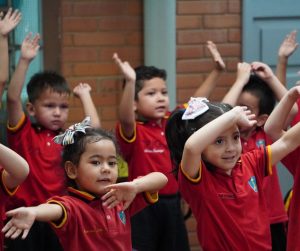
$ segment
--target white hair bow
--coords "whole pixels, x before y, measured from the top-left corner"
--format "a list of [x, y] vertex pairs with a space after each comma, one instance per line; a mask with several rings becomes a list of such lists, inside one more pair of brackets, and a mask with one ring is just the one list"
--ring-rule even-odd
[[[186, 120], [193, 119], [207, 111], [209, 108], [207, 104], [205, 103], [210, 101], [207, 99], [203, 97], [195, 97], [197, 98], [191, 97], [188, 103], [188, 106], [182, 116], [182, 120]], [[206, 102], [204, 102], [205, 100]]]
[[55, 143], [60, 144], [63, 146], [71, 144], [75, 143], [74, 142], [74, 134], [77, 132], [81, 132], [85, 134], [85, 130], [88, 128], [91, 128], [91, 124], [90, 126], [91, 121], [90, 117], [86, 117], [82, 122], [72, 125], [62, 134], [55, 136], [53, 139]]

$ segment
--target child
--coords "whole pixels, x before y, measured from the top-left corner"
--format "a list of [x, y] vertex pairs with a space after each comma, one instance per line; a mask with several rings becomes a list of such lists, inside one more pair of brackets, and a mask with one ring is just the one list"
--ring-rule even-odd
[[[30, 33], [24, 40], [21, 47], [21, 55], [18, 64], [8, 87], [7, 100], [8, 122], [8, 142], [10, 147], [19, 154], [26, 159], [30, 166], [31, 171], [29, 177], [20, 188], [11, 204], [11, 209], [20, 206], [34, 206], [44, 202], [52, 196], [66, 194], [65, 174], [61, 166], [61, 146], [53, 143], [52, 138], [61, 132], [67, 120], [69, 107], [69, 97], [70, 91], [65, 79], [60, 75], [54, 72], [48, 71], [37, 73], [31, 78], [27, 86], [28, 102], [26, 105], [27, 111], [29, 116], [25, 116], [22, 105], [21, 97], [20, 97], [27, 70], [31, 62], [38, 53], [39, 45], [39, 34], [32, 37]], [[29, 237], [25, 241], [19, 240], [8, 242], [9, 250], [59, 250], [59, 244], [56, 237], [47, 224], [36, 222]], [[84, 87], [74, 91], [81, 99], [84, 105], [90, 105], [90, 98], [85, 96], [90, 95], [89, 90]], [[30, 116], [34, 119], [36, 123], [31, 123]], [[96, 121], [92, 119], [93, 124]]]
[[[258, 148], [262, 145], [268, 145], [272, 143], [272, 141], [265, 133], [263, 129], [265, 122], [275, 106], [276, 100], [280, 100], [287, 91], [283, 85], [279, 81], [273, 73], [269, 66], [260, 62], [255, 62], [250, 65], [246, 63], [238, 63], [238, 69], [237, 80], [223, 99], [223, 102], [228, 103], [233, 106], [238, 105], [243, 106], [247, 106], [250, 111], [256, 116], [257, 123], [252, 127], [245, 130], [241, 131], [241, 140], [244, 153]], [[284, 206], [276, 167], [272, 169], [274, 174], [264, 179], [263, 184], [263, 190], [265, 194], [267, 206], [269, 211], [270, 227], [272, 235], [272, 247], [273, 251], [278, 250], [280, 251], [285, 249], [286, 245], [286, 239], [285, 226], [288, 219]]]
[[[27, 176], [29, 172], [29, 168], [27, 162], [23, 158], [13, 151], [1, 144], [0, 145], [0, 177], [1, 175], [0, 184], [0, 195], [1, 201], [0, 205], [1, 218], [0, 225], [1, 229], [2, 229], [5, 210], [5, 206], [10, 196], [14, 195], [17, 189], [16, 188], [24, 181]], [[3, 234], [1, 234], [0, 239], [0, 250], [3, 251]]]
[[242, 154], [242, 148], [240, 140], [240, 133], [238, 127], [242, 129], [253, 126], [256, 122], [255, 117], [246, 107], [238, 106], [230, 110], [230, 105], [219, 103], [210, 103], [200, 98], [191, 100], [187, 109], [176, 110], [169, 118], [166, 129], [166, 136], [174, 164], [178, 172], [179, 189], [183, 197], [189, 204], [196, 218], [198, 238], [203, 250], [238, 250], [271, 250], [271, 239], [264, 195], [261, 191], [263, 178], [272, 173], [272, 166], [300, 144], [297, 139], [300, 135], [300, 125], [290, 129], [288, 133], [270, 146], [262, 146], [258, 149]]
[[146, 208], [132, 218], [132, 236], [133, 248], [140, 251], [151, 250], [163, 250], [184, 251], [189, 250], [187, 234], [180, 206], [180, 200], [177, 182], [172, 172], [172, 166], [169, 152], [164, 134], [166, 119], [165, 117], [169, 107], [169, 101], [166, 83], [166, 72], [155, 67], [140, 66], [134, 70], [127, 62], [122, 62], [116, 53], [113, 58], [125, 76], [126, 83], [124, 89], [119, 108], [119, 117], [120, 123], [117, 124], [116, 131], [117, 138], [121, 148], [121, 152], [129, 168], [129, 181], [154, 171], [163, 172], [168, 178], [168, 184], [160, 191], [160, 199], [158, 203], [152, 206]]
[[[300, 148], [298, 147], [297, 149], [283, 159], [282, 162], [287, 168], [294, 177], [293, 194], [291, 197], [289, 208], [289, 219], [287, 235], [287, 251], [294, 251], [299, 250], [300, 244], [300, 236], [299, 225], [300, 227], [299, 216], [300, 204], [298, 198], [300, 192], [299, 179], [300, 178], [299, 173], [300, 160], [299, 155]], [[279, 138], [288, 133], [289, 131], [285, 132], [284, 129], [285, 122], [291, 109], [296, 102], [300, 97], [300, 86], [295, 86], [289, 90], [287, 94], [281, 100], [269, 117], [264, 127], [267, 134], [275, 141]], [[300, 123], [298, 123], [291, 128], [298, 127]], [[299, 135], [297, 139], [299, 142]]]
[[2, 97], [4, 89], [5, 84], [8, 79], [9, 71], [9, 65], [8, 44], [8, 35], [10, 31], [11, 31], [17, 26], [21, 19], [21, 13], [17, 10], [12, 11], [12, 10], [13, 9], [9, 8], [4, 18], [2, 18], [3, 16], [3, 12], [0, 13], [0, 66], [0, 97]]
[[[130, 234], [130, 217], [149, 203], [155, 202], [158, 198], [157, 191], [167, 183], [167, 178], [163, 174], [158, 172], [152, 173], [129, 182], [115, 184], [118, 176], [117, 157], [117, 148], [115, 140], [112, 134], [100, 129], [89, 128], [87, 119], [69, 129], [62, 135], [56, 137], [55, 141], [64, 145], [63, 158], [64, 167], [70, 185], [68, 189], [69, 195], [52, 197], [47, 203], [34, 207], [20, 208], [7, 212], [7, 216], [12, 218], [3, 229], [7, 237], [15, 238], [21, 234], [25, 239], [29, 230], [35, 220], [50, 222], [58, 237], [65, 251], [100, 250], [122, 250], [127, 251], [132, 249]], [[144, 195], [136, 195], [144, 191]]]

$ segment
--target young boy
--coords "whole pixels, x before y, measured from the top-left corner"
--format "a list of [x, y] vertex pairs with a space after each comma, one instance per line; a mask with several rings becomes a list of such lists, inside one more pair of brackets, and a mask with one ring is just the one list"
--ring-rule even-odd
[[[297, 198], [300, 192], [299, 188], [300, 174], [299, 170], [300, 162], [300, 149], [299, 147], [284, 158], [282, 162], [287, 168], [294, 177], [293, 194], [291, 198], [289, 209], [289, 221], [287, 235], [287, 251], [292, 251], [299, 250], [300, 244], [300, 233], [299, 228], [300, 224], [299, 219], [299, 214], [300, 206], [299, 199]], [[297, 86], [290, 89], [275, 108], [269, 117], [266, 123], [264, 128], [266, 133], [275, 141], [285, 133], [285, 126], [288, 115], [293, 106], [300, 97], [300, 87]]]
[[178, 187], [176, 179], [172, 172], [172, 165], [169, 152], [166, 141], [165, 134], [166, 115], [169, 107], [169, 101], [166, 83], [166, 72], [157, 68], [143, 66], [133, 69], [128, 62], [123, 62], [119, 59], [117, 54], [114, 54], [113, 59], [119, 67], [124, 75], [126, 82], [120, 104], [119, 109], [119, 117], [120, 123], [117, 124], [116, 133], [124, 159], [128, 162], [129, 172], [129, 181], [154, 171], [161, 172], [166, 175], [168, 179], [168, 183], [160, 192], [160, 199], [157, 204], [146, 208], [132, 218], [132, 235], [133, 249], [141, 251], [149, 250], [163, 250], [184, 251], [189, 250], [187, 234], [180, 207], [180, 198], [178, 194]]
[[[8, 88], [7, 99], [8, 121], [8, 142], [11, 148], [22, 156], [28, 161], [31, 171], [29, 177], [16, 194], [15, 198], [11, 203], [11, 207], [24, 206], [34, 206], [44, 202], [53, 195], [64, 195], [66, 191], [65, 176], [64, 171], [61, 165], [61, 146], [54, 143], [52, 139], [62, 131], [68, 117], [70, 90], [64, 78], [58, 74], [54, 72], [47, 71], [35, 74], [30, 80], [27, 86], [28, 102], [26, 106], [29, 117], [25, 115], [20, 97], [27, 70], [31, 62], [37, 54], [39, 49], [39, 35], [35, 35], [32, 39], [29, 34], [23, 42], [21, 48], [21, 55], [15, 72], [12, 77], [11, 82]], [[60, 245], [52, 231], [46, 223], [36, 223], [30, 233], [29, 237], [26, 241], [18, 240], [8, 242], [9, 250], [61, 250]], [[80, 97], [83, 105], [91, 106], [90, 92], [85, 85], [74, 90], [76, 95]], [[29, 116], [35, 119], [35, 123], [31, 123]], [[92, 126], [94, 121], [97, 121], [92, 119]]]
[[[256, 116], [257, 124], [251, 128], [246, 130], [241, 130], [241, 140], [244, 153], [258, 148], [262, 145], [268, 145], [272, 143], [271, 139], [267, 137], [263, 129], [263, 127], [268, 117], [274, 108], [276, 100], [280, 100], [287, 91], [286, 90], [267, 65], [260, 62], [255, 62], [250, 65], [246, 63], [239, 63], [238, 66], [237, 80], [222, 101], [230, 104], [233, 106], [237, 105], [246, 106]], [[287, 221], [287, 216], [285, 211], [277, 173], [276, 168], [273, 168], [273, 174], [265, 179], [264, 178], [263, 189], [266, 199], [271, 226], [272, 240], [272, 244], [273, 250], [284, 250], [286, 243], [284, 226]]]

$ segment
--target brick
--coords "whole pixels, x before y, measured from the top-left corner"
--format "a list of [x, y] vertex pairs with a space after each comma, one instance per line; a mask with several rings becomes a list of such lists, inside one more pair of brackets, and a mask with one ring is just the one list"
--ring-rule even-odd
[[188, 59], [197, 58], [201, 58], [204, 56], [204, 52], [203, 45], [200, 45], [196, 46], [177, 46], [176, 52], [177, 50], [176, 57], [177, 55], [177, 60], [180, 59], [185, 59], [190, 58]]
[[143, 53], [142, 48], [135, 46], [129, 46], [123, 47], [111, 46], [109, 47], [103, 47], [99, 50], [99, 54], [98, 59], [101, 61], [107, 61], [112, 60], [113, 53], [118, 53], [118, 55], [122, 60], [127, 61], [127, 59], [131, 65], [132, 60], [133, 61], [137, 61], [141, 62], [138, 64], [142, 64], [143, 58]]
[[134, 30], [141, 30], [143, 25], [142, 18], [140, 17], [122, 16], [118, 17], [112, 16], [108, 16], [110, 17], [103, 17], [99, 18], [98, 23], [99, 30], [105, 30], [103, 31], [110, 30], [108, 31], [117, 30], [121, 30], [126, 29], [127, 31]]
[[98, 20], [94, 18], [64, 18], [62, 22], [62, 26], [63, 32], [81, 32], [79, 31], [86, 32], [94, 32], [98, 30]]
[[61, 5], [61, 12], [63, 13], [63, 17], [67, 17], [72, 16], [73, 12], [73, 3], [69, 2], [63, 2]]
[[112, 63], [78, 63], [73, 65], [73, 72], [74, 76], [96, 76], [113, 75], [117, 73], [119, 73], [118, 72], [114, 64]]
[[104, 118], [102, 119], [108, 120], [117, 121], [118, 116], [117, 113], [118, 106], [105, 106], [101, 107], [101, 119]]
[[179, 29], [191, 29], [202, 28], [203, 26], [202, 18], [198, 16], [177, 16], [176, 19], [176, 28]]
[[194, 73], [209, 72], [211, 71], [213, 67], [212, 64], [211, 60], [207, 59], [203, 59], [199, 60], [183, 60], [177, 61], [177, 72], [180, 73], [190, 73], [194, 74]]
[[241, 24], [240, 15], [206, 15], [204, 18], [204, 27], [209, 29], [210, 28], [236, 28], [240, 27]]
[[231, 13], [241, 13], [241, 0], [232, 0], [228, 1], [228, 12]]
[[[217, 44], [218, 49], [223, 59], [225, 59], [225, 57], [240, 57], [241, 53], [241, 45], [238, 43], [227, 43], [223, 44]], [[210, 57], [211, 57], [209, 52], [207, 49], [205, 52], [205, 56]]]
[[73, 35], [69, 34], [63, 33], [62, 38], [62, 45], [65, 46], [69, 46], [73, 45]]
[[68, 48], [64, 48], [62, 52], [62, 55], [64, 62], [96, 62], [98, 58], [97, 53], [97, 49], [93, 48], [78, 47], [74, 47], [70, 48], [66, 47]]
[[240, 43], [241, 41], [241, 30], [239, 29], [229, 29], [228, 34], [228, 41], [231, 42], [236, 42]]
[[203, 74], [177, 74], [177, 85], [176, 87], [181, 89], [186, 88], [196, 88], [204, 81], [204, 77]]
[[74, 3], [73, 11], [74, 15], [79, 16], [111, 16], [111, 12], [112, 13], [117, 16], [121, 14], [125, 14], [127, 10], [126, 9], [127, 1], [119, 1], [115, 0], [113, 1], [96, 1], [82, 2]]
[[101, 33], [75, 33], [73, 36], [74, 45], [77, 46], [95, 46], [106, 45], [106, 46], [119, 44], [117, 45], [125, 44], [125, 41], [124, 34], [120, 33], [110, 32], [103, 32]]
[[227, 11], [227, 5], [226, 1], [216, 1], [210, 0], [212, 1], [178, 1], [177, 6], [177, 14], [189, 14], [187, 15], [196, 14], [217, 13], [223, 13]]
[[177, 40], [179, 45], [186, 44], [195, 44], [204, 43], [208, 40], [214, 41], [215, 43], [222, 42], [224, 42], [223, 43], [227, 41], [227, 31], [223, 29], [215, 29], [213, 30], [201, 30], [197, 31], [193, 30], [189, 31], [178, 31], [177, 34]]

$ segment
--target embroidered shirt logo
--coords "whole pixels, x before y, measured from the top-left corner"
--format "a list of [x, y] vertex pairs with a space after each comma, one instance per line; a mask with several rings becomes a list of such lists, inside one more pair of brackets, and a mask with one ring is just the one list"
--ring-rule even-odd
[[125, 226], [126, 223], [126, 217], [124, 211], [120, 211], [118, 214], [121, 221]]
[[257, 183], [256, 185], [256, 180], [255, 176], [253, 176], [249, 179], [248, 183], [252, 189], [256, 192], [258, 192]]
[[260, 139], [256, 141], [256, 144], [257, 148], [260, 148], [260, 146], [265, 146], [265, 140], [264, 139]]

